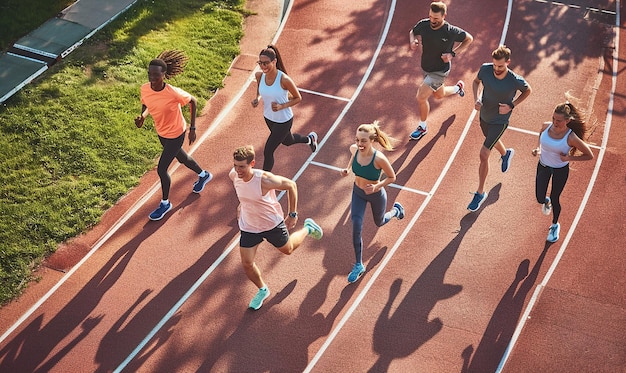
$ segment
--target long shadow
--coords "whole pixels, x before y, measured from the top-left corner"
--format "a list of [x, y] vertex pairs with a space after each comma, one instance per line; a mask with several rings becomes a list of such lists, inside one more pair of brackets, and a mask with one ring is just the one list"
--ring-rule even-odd
[[404, 153], [392, 163], [394, 170], [399, 170], [396, 174], [397, 179], [396, 183], [400, 185], [405, 185], [410, 180], [420, 163], [421, 163], [434, 147], [439, 138], [447, 136], [447, 131], [454, 122], [456, 118], [456, 114], [453, 114], [442, 123], [437, 133], [431, 137], [410, 161], [409, 163], [405, 165], [408, 155], [414, 147], [419, 145], [422, 141], [410, 141], [406, 147]]
[[[101, 321], [102, 316], [93, 317], [89, 316], [103, 297], [119, 278], [143, 241], [154, 234], [163, 225], [150, 222], [144, 225], [143, 229], [135, 237], [114, 253], [110, 259], [102, 267], [61, 310], [44, 325], [44, 315], [40, 315], [32, 321], [4, 347], [0, 351], [0, 371], [7, 372], [28, 372], [47, 371], [61, 358], [63, 354], [85, 337], [87, 333]], [[61, 352], [57, 353], [47, 361], [49, 354], [58, 347], [61, 342], [80, 325], [82, 329], [80, 335], [61, 349]], [[43, 362], [47, 362], [42, 367], [38, 368]]]
[[464, 361], [462, 373], [495, 372], [499, 363], [513, 335], [525, 304], [526, 299], [537, 279], [541, 266], [552, 243], [546, 242], [544, 248], [529, 274], [530, 259], [525, 259], [520, 262], [514, 279], [497, 306], [475, 351], [473, 345], [466, 347], [461, 355]]
[[[388, 300], [375, 325], [373, 345], [374, 351], [380, 356], [368, 372], [387, 372], [393, 360], [408, 356], [413, 353], [440, 331], [443, 326], [443, 321], [438, 318], [430, 319], [430, 313], [438, 302], [452, 297], [462, 290], [462, 285], [444, 283], [445, 275], [457, 252], [464, 238], [484, 209], [474, 213], [468, 213], [460, 220], [460, 229], [458, 233], [426, 268], [420, 276], [413, 284], [394, 312], [390, 315], [391, 309], [400, 290], [402, 283], [402, 279], [396, 279], [391, 286]], [[494, 204], [499, 198], [500, 183], [490, 190], [486, 205]]]
[[[231, 224], [231, 229], [207, 248], [205, 252], [196, 262], [167, 283], [165, 287], [142, 307], [129, 319], [132, 310], [138, 306], [151, 290], [147, 288], [136, 302], [116, 321], [111, 329], [103, 336], [96, 354], [96, 361], [99, 365], [96, 372], [109, 372], [114, 370], [140, 343], [151, 331], [182, 297], [193, 283], [206, 271], [239, 232], [238, 224]], [[165, 323], [163, 327], [157, 332], [153, 339], [144, 349], [126, 368], [130, 371], [137, 371], [159, 348], [163, 346], [174, 332], [173, 328], [181, 320], [182, 316], [180, 312]], [[160, 371], [175, 371], [181, 362], [177, 355], [171, 359], [165, 358], [163, 364], [169, 365]]]

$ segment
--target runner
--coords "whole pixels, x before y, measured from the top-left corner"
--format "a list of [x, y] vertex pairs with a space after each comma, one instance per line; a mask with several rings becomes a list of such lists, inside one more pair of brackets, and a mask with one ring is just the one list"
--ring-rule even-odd
[[[560, 226], [558, 221], [561, 211], [560, 197], [569, 176], [569, 162], [574, 161], [585, 161], [592, 160], [594, 156], [589, 146], [582, 140], [586, 131], [586, 124], [581, 111], [568, 101], [573, 98], [569, 97], [567, 102], [557, 105], [554, 111], [552, 121], [543, 124], [539, 137], [539, 146], [532, 151], [533, 156], [540, 155], [536, 173], [536, 199], [542, 206], [542, 210], [545, 215], [553, 214], [552, 221], [547, 238], [548, 242], [555, 242], [559, 240]], [[550, 197], [547, 196], [547, 189], [550, 181], [552, 179]]]
[[293, 80], [287, 75], [284, 65], [277, 48], [270, 44], [268, 47], [260, 52], [258, 63], [262, 71], [256, 73], [257, 87], [256, 97], [252, 101], [252, 106], [257, 107], [259, 100], [263, 98], [264, 110], [264, 118], [267, 125], [270, 130], [270, 134], [265, 145], [263, 170], [271, 171], [274, 165], [274, 152], [281, 143], [288, 146], [298, 143], [308, 144], [312, 152], [317, 151], [317, 135], [314, 131], [305, 136], [291, 133], [293, 121], [293, 112], [291, 107], [300, 103], [302, 97]]
[[460, 80], [453, 86], [445, 86], [444, 81], [450, 72], [452, 59], [459, 53], [465, 50], [473, 41], [472, 35], [464, 30], [448, 23], [445, 19], [447, 12], [447, 6], [442, 2], [432, 2], [430, 5], [429, 18], [420, 20], [409, 32], [410, 49], [414, 51], [421, 43], [422, 47], [421, 66], [424, 73], [424, 79], [419, 88], [416, 96], [420, 113], [420, 120], [416, 129], [409, 137], [413, 140], [419, 140], [428, 132], [427, 121], [430, 109], [429, 98], [432, 94], [437, 100], [458, 93], [462, 98], [464, 94], [464, 82]]
[[[531, 87], [524, 78], [509, 69], [511, 50], [503, 45], [492, 52], [492, 63], [483, 64], [473, 82], [473, 91], [475, 103], [475, 109], [480, 111], [480, 126], [485, 139], [480, 151], [479, 180], [479, 186], [467, 208], [471, 211], [477, 211], [487, 198], [487, 193], [484, 189], [485, 182], [489, 171], [489, 157], [494, 146], [501, 155], [501, 170], [504, 174], [509, 170], [514, 151], [513, 149], [506, 149], [503, 143], [500, 139], [507, 127], [513, 108], [517, 106], [531, 94]], [[477, 95], [481, 83], [483, 87], [482, 96]], [[517, 91], [522, 93], [515, 98]]]
[[[305, 219], [303, 228], [294, 232], [290, 236], [288, 229], [294, 228], [298, 220], [297, 207], [298, 196], [296, 183], [290, 179], [261, 170], [254, 169], [255, 161], [255, 152], [251, 145], [238, 148], [234, 151], [234, 166], [229, 175], [234, 185], [240, 204], [238, 208], [238, 221], [241, 232], [240, 243], [240, 253], [243, 267], [247, 276], [259, 289], [257, 293], [250, 303], [249, 308], [257, 310], [262, 306], [263, 302], [270, 295], [270, 291], [261, 276], [261, 272], [254, 261], [259, 244], [265, 239], [280, 251], [288, 255], [298, 248], [307, 235], [319, 240], [323, 235], [322, 228], [309, 218]], [[276, 197], [275, 190], [287, 191], [289, 211], [286, 219], [281, 206]]]
[[195, 97], [181, 89], [165, 83], [164, 78], [168, 79], [182, 73], [188, 59], [181, 51], [172, 50], [163, 52], [155, 59], [149, 63], [148, 74], [149, 82], [142, 85], [140, 90], [142, 104], [141, 115], [135, 118], [136, 127], [141, 128], [147, 115], [151, 115], [154, 121], [154, 125], [163, 148], [158, 164], [157, 171], [161, 182], [162, 198], [158, 208], [149, 215], [150, 220], [160, 220], [174, 207], [169, 200], [169, 194], [171, 183], [168, 167], [175, 158], [181, 163], [198, 174], [198, 180], [194, 183], [192, 191], [199, 194], [213, 177], [210, 172], [203, 170], [191, 156], [182, 148], [186, 132], [186, 122], [183, 116], [181, 106], [189, 104], [191, 114], [190, 121], [189, 144], [193, 143], [196, 139], [196, 115], [197, 101]]
[[[341, 171], [341, 176], [346, 176], [352, 171], [355, 175], [355, 180], [352, 191], [351, 212], [351, 217], [353, 228], [353, 245], [356, 258], [356, 262], [347, 278], [349, 283], [355, 282], [366, 270], [362, 258], [362, 233], [363, 221], [367, 204], [370, 203], [375, 225], [379, 227], [387, 223], [394, 217], [404, 219], [404, 208], [400, 203], [395, 202], [392, 209], [385, 213], [388, 198], [384, 187], [396, 180], [396, 175], [388, 159], [383, 153], [376, 150], [373, 145], [375, 141], [388, 150], [392, 150], [390, 139], [386, 133], [380, 130], [378, 120], [371, 124], [363, 124], [358, 127], [356, 134], [356, 143], [350, 146], [351, 157], [347, 167]], [[386, 178], [381, 181], [381, 172], [385, 172]]]

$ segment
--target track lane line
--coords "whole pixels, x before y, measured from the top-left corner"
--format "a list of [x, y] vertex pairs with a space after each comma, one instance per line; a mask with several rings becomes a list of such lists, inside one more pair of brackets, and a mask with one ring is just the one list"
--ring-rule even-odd
[[605, 154], [612, 122], [612, 118], [617, 81], [619, 56], [619, 39], [620, 17], [620, 0], [616, 0], [616, 22], [613, 28], [617, 29], [615, 33], [615, 48], [613, 52], [613, 67], [611, 88], [605, 125], [602, 142], [594, 169], [584, 196], [576, 215], [557, 254], [550, 267], [540, 284], [536, 288], [519, 321], [513, 335], [497, 368], [496, 373], [501, 373], [505, 366], [513, 350], [529, 316], [535, 305], [538, 301], [543, 289], [546, 287], [561, 259], [564, 254], [584, 211], [586, 207], [599, 173], [601, 164]]

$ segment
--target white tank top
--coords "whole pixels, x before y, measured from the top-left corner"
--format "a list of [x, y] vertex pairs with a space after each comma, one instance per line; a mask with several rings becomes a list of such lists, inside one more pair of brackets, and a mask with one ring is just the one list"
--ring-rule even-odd
[[266, 74], [263, 73], [260, 80], [259, 89], [259, 93], [262, 97], [264, 105], [264, 117], [276, 123], [285, 123], [293, 117], [293, 112], [291, 107], [274, 112], [271, 107], [271, 103], [274, 102], [281, 104], [288, 102], [288, 90], [282, 88], [280, 83], [283, 73], [279, 69], [277, 75], [272, 85], [268, 86], [266, 83]]
[[275, 190], [270, 190], [264, 195], [262, 195], [261, 179], [264, 171], [259, 169], [253, 169], [253, 177], [247, 182], [237, 176], [233, 167], [230, 172], [230, 176], [233, 180], [235, 189], [240, 202], [240, 210], [238, 223], [241, 230], [250, 233], [258, 233], [268, 231], [274, 228], [284, 220], [284, 214], [281, 206], [276, 197]]
[[571, 148], [567, 143], [567, 139], [572, 130], [570, 128], [562, 139], [555, 139], [549, 136], [549, 130], [552, 126], [552, 122], [540, 135], [540, 162], [547, 167], [560, 168], [565, 166], [570, 162], [561, 160], [560, 154], [567, 154]]

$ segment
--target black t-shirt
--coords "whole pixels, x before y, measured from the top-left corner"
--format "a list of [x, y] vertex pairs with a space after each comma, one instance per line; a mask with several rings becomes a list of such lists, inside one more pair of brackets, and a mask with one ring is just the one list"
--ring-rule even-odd
[[441, 54], [451, 52], [455, 42], [460, 42], [464, 41], [467, 35], [466, 31], [445, 21], [443, 26], [436, 30], [431, 28], [429, 19], [422, 19], [413, 28], [413, 32], [414, 36], [421, 35], [422, 48], [421, 65], [422, 69], [427, 72], [442, 71], [448, 71], [450, 68], [450, 63], [445, 63], [441, 58]]

